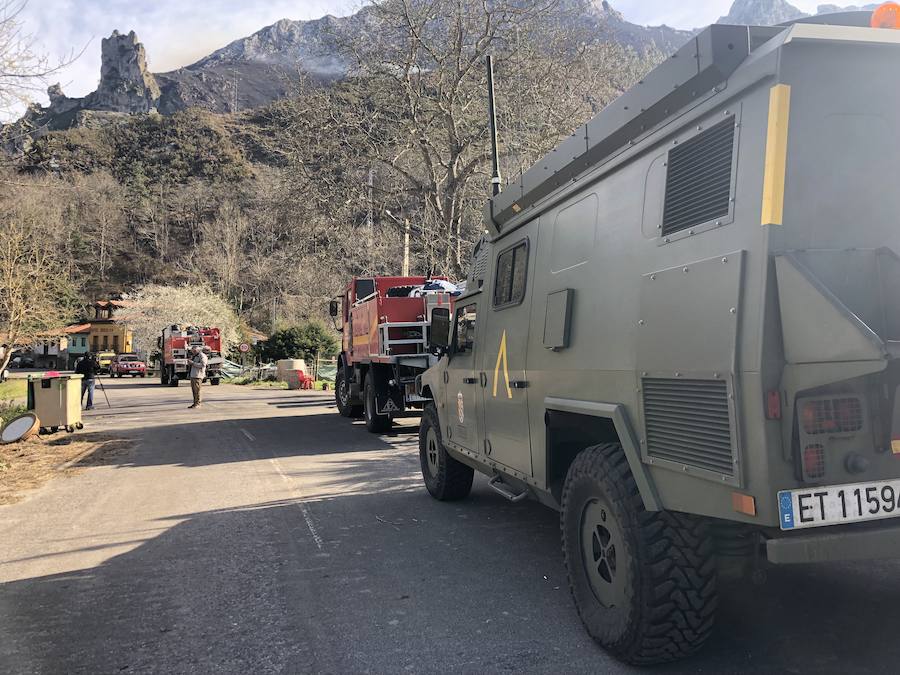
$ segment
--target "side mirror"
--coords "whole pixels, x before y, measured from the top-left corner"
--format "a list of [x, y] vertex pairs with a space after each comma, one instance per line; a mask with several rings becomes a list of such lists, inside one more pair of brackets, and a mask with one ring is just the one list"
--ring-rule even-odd
[[336, 299], [329, 302], [329, 315], [333, 318], [339, 317], [339, 303]]
[[449, 308], [438, 308], [432, 310], [429, 342], [432, 347], [438, 347], [445, 350], [450, 347], [452, 335], [452, 327]]

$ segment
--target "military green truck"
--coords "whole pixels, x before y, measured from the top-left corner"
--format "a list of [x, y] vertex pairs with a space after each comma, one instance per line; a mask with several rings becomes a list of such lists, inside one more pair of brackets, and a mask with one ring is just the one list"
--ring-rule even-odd
[[622, 661], [641, 664], [679, 659], [699, 649], [713, 629], [720, 565], [734, 559], [759, 574], [767, 565], [900, 557], [900, 480], [900, 257], [900, 136], [898, 132], [900, 31], [869, 27], [870, 13], [853, 13], [771, 27], [716, 25], [703, 31], [488, 203], [484, 218], [488, 234], [474, 252], [465, 295], [433, 317], [431, 341], [445, 353], [421, 378], [420, 391], [430, 399], [420, 430], [421, 469], [429, 493], [441, 501], [467, 497], [476, 470], [490, 476], [490, 486], [512, 502], [532, 497], [561, 512], [562, 546], [574, 603], [590, 636]]

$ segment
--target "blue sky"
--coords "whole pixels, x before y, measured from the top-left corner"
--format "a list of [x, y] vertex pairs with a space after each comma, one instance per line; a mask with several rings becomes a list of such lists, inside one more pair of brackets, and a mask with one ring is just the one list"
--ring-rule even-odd
[[[84, 48], [84, 54], [57, 76], [69, 96], [82, 96], [96, 88], [100, 67], [100, 40], [116, 29], [124, 32], [135, 30], [146, 48], [151, 69], [156, 72], [171, 70], [191, 63], [233, 40], [250, 34], [282, 18], [299, 19], [317, 18], [325, 14], [345, 15], [360, 7], [361, 0], [29, 0], [22, 14], [28, 32], [34, 35], [36, 49], [56, 60]], [[731, 0], [613, 0], [611, 4], [633, 22], [644, 24], [666, 24], [687, 29], [713, 22], [728, 11]], [[811, 12], [819, 2], [802, 0], [791, 3]]]

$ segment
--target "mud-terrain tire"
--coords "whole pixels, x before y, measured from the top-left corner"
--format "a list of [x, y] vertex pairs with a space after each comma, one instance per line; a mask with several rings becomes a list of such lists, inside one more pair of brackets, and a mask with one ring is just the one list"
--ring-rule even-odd
[[382, 433], [390, 430], [393, 424], [392, 418], [388, 415], [378, 415], [376, 408], [375, 372], [371, 370], [366, 374], [364, 389], [364, 417], [366, 429], [372, 433]]
[[582, 451], [570, 467], [563, 487], [561, 518], [562, 544], [572, 597], [582, 621], [590, 636], [616, 658], [629, 664], [646, 665], [679, 660], [697, 651], [707, 640], [713, 628], [717, 599], [717, 578], [713, 543], [706, 523], [702, 519], [674, 512], [646, 512], [620, 444], [603, 444]]
[[421, 470], [426, 487], [431, 496], [440, 501], [453, 501], [460, 500], [468, 496], [472, 487], [474, 476], [474, 469], [460, 462], [448, 454], [443, 443], [437, 411], [433, 404], [428, 404], [425, 408], [421, 419], [419, 437], [419, 449]]
[[359, 418], [363, 412], [363, 406], [351, 403], [350, 396], [350, 384], [347, 377], [347, 369], [341, 364], [339, 364], [336, 375], [335, 390], [334, 388], [335, 400], [339, 414], [344, 417], [352, 419]]

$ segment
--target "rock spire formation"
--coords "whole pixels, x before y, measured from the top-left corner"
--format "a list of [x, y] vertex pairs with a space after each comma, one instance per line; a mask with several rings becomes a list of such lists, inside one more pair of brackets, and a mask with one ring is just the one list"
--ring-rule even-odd
[[155, 78], [147, 68], [145, 47], [139, 42], [134, 30], [124, 35], [115, 30], [111, 36], [102, 40], [101, 47], [101, 77], [98, 89], [87, 97], [86, 107], [90, 109], [126, 113], [146, 113], [157, 106], [161, 93]]

